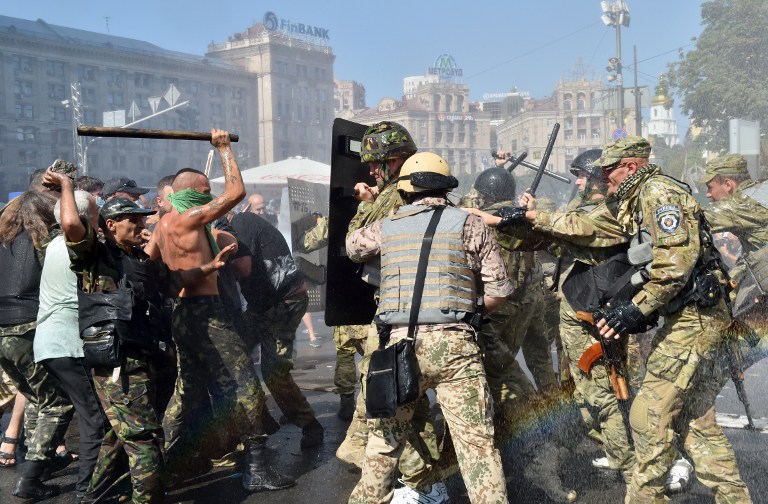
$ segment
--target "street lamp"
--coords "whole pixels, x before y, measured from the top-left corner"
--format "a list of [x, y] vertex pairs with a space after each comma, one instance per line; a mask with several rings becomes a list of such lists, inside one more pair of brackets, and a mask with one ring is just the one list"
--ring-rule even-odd
[[[605, 26], [614, 26], [616, 34], [616, 57], [609, 59], [608, 71], [615, 71], [615, 77], [617, 92], [618, 127], [623, 127], [624, 93], [623, 86], [621, 44], [621, 33], [620, 29], [622, 25], [628, 28], [630, 19], [628, 5], [622, 0], [617, 0], [612, 3], [606, 0], [601, 1], [602, 14], [601, 19]], [[609, 81], [613, 81], [612, 76], [609, 76]]]

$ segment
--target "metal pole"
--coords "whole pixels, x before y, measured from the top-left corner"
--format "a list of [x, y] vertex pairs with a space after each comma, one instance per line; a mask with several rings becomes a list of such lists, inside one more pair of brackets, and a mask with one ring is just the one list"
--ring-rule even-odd
[[635, 126], [636, 130], [635, 134], [638, 136], [642, 136], [641, 98], [640, 91], [638, 84], [638, 75], [637, 52], [637, 48], [635, 44], [634, 49], [634, 90], [635, 106], [636, 124]]
[[616, 37], [617, 59], [618, 59], [616, 80], [617, 82], [617, 109], [618, 113], [617, 128], [620, 128], [624, 126], [623, 115], [624, 105], [622, 67], [621, 40], [620, 28], [621, 24], [620, 15], [616, 14], [614, 17], [614, 21], [616, 29]]

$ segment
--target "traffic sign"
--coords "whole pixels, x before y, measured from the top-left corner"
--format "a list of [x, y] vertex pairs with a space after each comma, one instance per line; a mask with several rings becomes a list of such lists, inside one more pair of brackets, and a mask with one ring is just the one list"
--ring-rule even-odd
[[618, 128], [613, 131], [611, 136], [613, 140], [618, 140], [620, 139], [628, 136], [628, 134], [627, 130], [623, 127], [619, 128]]

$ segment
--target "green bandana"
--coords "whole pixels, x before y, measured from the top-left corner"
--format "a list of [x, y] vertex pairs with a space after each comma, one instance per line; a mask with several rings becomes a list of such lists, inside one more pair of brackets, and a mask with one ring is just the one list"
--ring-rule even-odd
[[[181, 214], [192, 208], [205, 205], [211, 202], [213, 198], [211, 194], [203, 193], [197, 191], [193, 189], [186, 189], [181, 191], [168, 195], [168, 199], [176, 210]], [[214, 255], [218, 254], [220, 250], [210, 230], [212, 224], [206, 224], [206, 233]]]

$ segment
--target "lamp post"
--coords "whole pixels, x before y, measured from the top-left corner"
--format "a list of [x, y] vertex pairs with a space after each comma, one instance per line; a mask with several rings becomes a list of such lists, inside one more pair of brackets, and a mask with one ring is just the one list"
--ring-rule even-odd
[[[621, 25], [628, 27], [630, 19], [628, 5], [622, 0], [617, 0], [612, 3], [606, 0], [601, 2], [602, 15], [601, 19], [606, 26], [614, 26], [616, 35], [616, 49], [617, 53], [615, 57], [609, 59], [608, 71], [615, 71], [615, 77], [617, 93], [617, 127], [623, 127], [623, 114], [624, 106], [621, 46]], [[609, 81], [613, 79], [609, 75]]]

